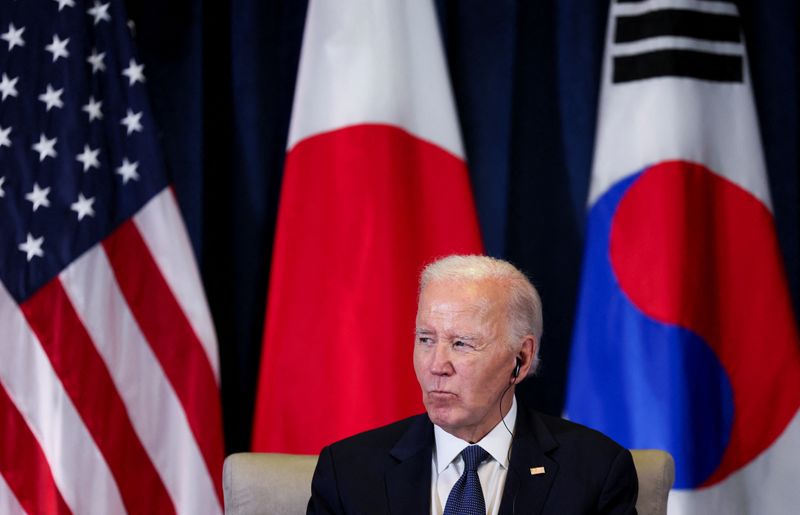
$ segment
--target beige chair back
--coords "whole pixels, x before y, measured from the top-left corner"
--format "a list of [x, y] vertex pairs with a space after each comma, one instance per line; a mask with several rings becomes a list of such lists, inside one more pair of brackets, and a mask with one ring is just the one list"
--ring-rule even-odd
[[668, 494], [674, 482], [674, 461], [670, 454], [661, 450], [631, 450], [637, 473], [639, 485], [639, 493], [636, 505], [638, 515], [666, 515], [667, 509]]
[[[310, 484], [318, 456], [293, 455], [272, 453], [240, 453], [228, 456], [224, 463], [223, 480], [226, 515], [304, 515], [310, 494]], [[666, 515], [668, 493], [674, 479], [674, 466], [672, 458], [667, 452], [655, 450], [633, 450], [632, 454], [639, 479], [639, 496], [636, 509], [640, 515]]]

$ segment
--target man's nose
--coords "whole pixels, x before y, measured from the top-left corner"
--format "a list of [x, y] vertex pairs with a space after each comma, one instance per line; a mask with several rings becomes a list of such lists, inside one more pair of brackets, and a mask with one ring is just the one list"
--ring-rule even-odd
[[450, 357], [450, 348], [447, 342], [440, 341], [434, 346], [431, 358], [430, 369], [431, 373], [435, 375], [451, 375], [454, 371]]

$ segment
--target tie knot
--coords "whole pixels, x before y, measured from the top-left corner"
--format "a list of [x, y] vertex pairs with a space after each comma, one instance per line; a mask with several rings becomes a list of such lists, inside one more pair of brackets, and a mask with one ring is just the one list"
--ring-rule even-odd
[[471, 445], [463, 449], [462, 453], [461, 453], [465, 463], [465, 471], [476, 471], [478, 467], [486, 458], [489, 454], [483, 448], [478, 445]]

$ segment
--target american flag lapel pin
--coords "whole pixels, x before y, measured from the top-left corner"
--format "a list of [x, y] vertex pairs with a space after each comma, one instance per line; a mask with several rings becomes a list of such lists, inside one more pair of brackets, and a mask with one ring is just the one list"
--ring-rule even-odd
[[545, 474], [545, 469], [542, 465], [538, 467], [534, 467], [530, 468], [530, 471], [531, 475], [536, 475]]

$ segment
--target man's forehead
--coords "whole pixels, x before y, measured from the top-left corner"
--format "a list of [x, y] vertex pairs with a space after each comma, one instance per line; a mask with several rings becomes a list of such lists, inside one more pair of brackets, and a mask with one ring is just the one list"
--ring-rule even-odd
[[423, 302], [418, 307], [418, 316], [438, 318], [463, 318], [479, 320], [483, 318], [491, 312], [492, 304], [485, 299], [481, 298], [475, 299], [468, 302], [452, 301], [448, 301], [443, 298], [435, 298], [429, 302]]
[[432, 281], [425, 286], [420, 294], [418, 309], [418, 315], [424, 311], [430, 314], [455, 314], [463, 312], [469, 314], [487, 313], [504, 307], [503, 294], [496, 282], [488, 279], [454, 279], [445, 278]]
[[481, 299], [487, 302], [492, 302], [498, 300], [502, 297], [502, 290], [498, 281], [493, 278], [482, 278], [478, 279], [468, 278], [450, 278], [447, 277], [434, 279], [425, 285], [420, 293], [420, 301], [424, 296], [428, 299], [441, 299], [444, 301], [450, 299], [454, 300], [471, 298], [477, 300]]

